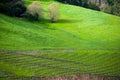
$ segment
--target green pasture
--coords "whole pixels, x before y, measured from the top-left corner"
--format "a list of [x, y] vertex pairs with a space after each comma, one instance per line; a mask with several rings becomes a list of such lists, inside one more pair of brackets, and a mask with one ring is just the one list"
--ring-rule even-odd
[[[101, 49], [99, 48], [106, 49], [119, 49], [120, 47], [120, 23], [120, 19], [119, 17], [108, 14], [102, 12], [90, 10], [91, 9], [86, 9], [81, 7], [73, 6], [56, 2], [57, 3], [58, 3], [60, 10], [60, 16], [57, 22], [55, 23], [50, 23], [47, 12], [46, 14], [45, 12], [44, 19], [37, 22], [32, 22], [25, 19], [15, 18], [6, 16], [2, 14], [0, 14], [0, 49], [5, 50], [29, 50], [48, 49], [67, 49], [71, 48], [78, 49], [89, 49], [87, 48], [94, 49]], [[49, 4], [55, 1], [48, 1], [42, 0], [40, 1], [43, 6], [46, 11], [47, 9]], [[33, 0], [26, 0], [26, 5], [30, 4]]]
[[[45, 18], [38, 21], [30, 21], [26, 19], [22, 18], [10, 17], [3, 14], [0, 14], [0, 77], [7, 77], [4, 75], [4, 71], [13, 74], [11, 75], [6, 75], [8, 76], [22, 76], [27, 77], [34, 76], [47, 77], [63, 75], [68, 74], [66, 75], [78, 74], [87, 73], [104, 75], [115, 76], [120, 76], [120, 17], [98, 11], [96, 11], [80, 7], [60, 3], [53, 0], [36, 0], [37, 1], [41, 2], [41, 3], [46, 11], [44, 17]], [[48, 16], [47, 9], [48, 7], [52, 2], [56, 2], [59, 6], [60, 10], [60, 16], [57, 22], [55, 23], [51, 23], [50, 20]], [[35, 0], [33, 0], [26, 0], [25, 5], [27, 6]], [[62, 52], [61, 50], [68, 50]], [[54, 50], [52, 51], [48, 52], [50, 51], [48, 50]], [[43, 50], [43, 52], [40, 51]]]

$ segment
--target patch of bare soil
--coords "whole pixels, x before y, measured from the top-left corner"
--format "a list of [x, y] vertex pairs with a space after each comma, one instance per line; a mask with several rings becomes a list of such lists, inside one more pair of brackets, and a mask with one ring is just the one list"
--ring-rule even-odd
[[[68, 75], [65, 75], [53, 77], [9, 77], [5, 79], [12, 80], [120, 80], [120, 76], [106, 76], [98, 75], [84, 74], [80, 74], [78, 75], [70, 75], [72, 76]], [[3, 80], [6, 78], [1, 78], [0, 80], [3, 79]]]
[[43, 54], [56, 53], [67, 53], [65, 52], [69, 53], [74, 52], [74, 49], [69, 49], [65, 50], [22, 50], [24, 51], [20, 50], [22, 51], [18, 50], [20, 51], [15, 50], [17, 51], [9, 50], [0, 50], [0, 53], [9, 53], [22, 54], [28, 54], [32, 55], [39, 54]]
[[56, 77], [46, 78], [42, 78], [39, 80], [120, 80], [120, 77], [115, 76], [117, 77], [113, 76], [107, 76], [93, 75], [88, 74], [84, 74], [82, 75], [75, 75], [69, 76], [65, 75]]

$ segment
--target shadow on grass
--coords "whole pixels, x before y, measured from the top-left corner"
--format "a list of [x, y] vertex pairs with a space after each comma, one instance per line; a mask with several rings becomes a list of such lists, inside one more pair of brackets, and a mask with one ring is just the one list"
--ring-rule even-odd
[[[77, 20], [65, 19], [59, 19], [55, 22], [54, 23], [75, 23], [83, 21], [81, 20]], [[38, 21], [41, 23], [52, 23], [49, 19], [44, 19], [42, 20]]]
[[55, 22], [57, 23], [74, 23], [81, 22], [81, 20], [74, 20], [64, 19], [60, 19]]

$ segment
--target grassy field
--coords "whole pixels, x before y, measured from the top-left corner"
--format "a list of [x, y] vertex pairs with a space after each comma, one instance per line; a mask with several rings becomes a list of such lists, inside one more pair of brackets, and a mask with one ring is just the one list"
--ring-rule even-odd
[[[45, 48], [49, 49], [67, 49], [71, 48], [80, 49], [89, 49], [87, 48], [94, 49], [101, 49], [99, 48], [108, 49], [119, 49], [120, 47], [120, 34], [120, 19], [119, 17], [103, 13], [103, 12], [94, 11], [92, 10], [86, 9], [79, 7], [68, 5], [58, 3], [60, 8], [60, 12], [61, 14], [59, 19], [57, 23], [50, 23], [49, 19], [46, 14], [45, 17], [44, 15], [45, 19], [38, 22], [31, 22], [24, 19], [14, 18], [10, 17], [0, 14], [0, 49], [5, 50], [36, 50]], [[54, 1], [46, 1], [42, 0], [41, 2], [45, 9], [47, 10], [47, 6]], [[30, 0], [27, 0], [26, 4], [30, 4]]]
[[[44, 20], [43, 20], [36, 22], [32, 21], [32, 22], [25, 19], [5, 16], [7, 15], [0, 14], [0, 76], [7, 76], [5, 75], [4, 75], [4, 71], [14, 74], [9, 76], [40, 76], [45, 77], [62, 75], [67, 74], [69, 75], [74, 74], [89, 73], [105, 75], [116, 76], [120, 76], [120, 60], [119, 62], [120, 56], [120, 17], [119, 17], [101, 12], [83, 8], [81, 7], [73, 6], [56, 2], [59, 5], [60, 9], [60, 15], [61, 13], [59, 20], [55, 23], [50, 23], [50, 21], [46, 13], [44, 16]], [[49, 4], [56, 1], [51, 0], [47, 1], [48, 0], [40, 0], [40, 1], [46, 11]], [[34, 0], [26, 0], [26, 6], [32, 2]]]
[[[0, 61], [1, 66], [1, 70], [5, 70], [9, 72], [11, 72], [18, 76], [37, 76], [48, 77], [61, 75], [66, 74], [70, 74], [68, 75], [74, 74], [89, 73], [96, 74], [116, 76], [120, 76], [120, 66], [119, 61], [120, 57], [120, 53], [118, 53], [115, 49], [114, 51], [110, 51], [106, 50], [107, 51], [97, 50], [91, 50], [87, 51], [85, 50], [70, 52], [61, 52], [60, 50], [56, 52], [54, 51], [49, 51], [49, 53], [44, 53], [44, 49], [42, 53], [42, 51], [38, 51], [37, 53], [33, 52], [18, 52], [0, 53], [1, 63]], [[9, 67], [10, 66], [12, 67]]]

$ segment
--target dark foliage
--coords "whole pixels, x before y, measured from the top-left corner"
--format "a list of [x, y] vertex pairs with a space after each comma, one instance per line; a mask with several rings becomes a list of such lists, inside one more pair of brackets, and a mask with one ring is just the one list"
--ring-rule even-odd
[[88, 3], [88, 0], [57, 0], [64, 3], [69, 4], [80, 6], [84, 6], [83, 7], [92, 9], [100, 11], [99, 10], [101, 9], [99, 7], [92, 3]]
[[23, 14], [26, 10], [26, 6], [25, 8], [24, 3], [22, 0], [0, 0], [0, 13], [2, 13], [6, 14], [10, 16], [13, 16], [20, 17], [22, 13]]
[[36, 12], [33, 16], [33, 14], [26, 13], [22, 15], [27, 19], [31, 21], [39, 21], [40, 19], [39, 20], [39, 16]]
[[120, 16], [120, 0], [107, 0], [108, 3], [111, 8], [110, 11], [111, 14], [114, 14]]
[[92, 3], [89, 3], [88, 8], [95, 10], [101, 11], [100, 10], [100, 8], [96, 5]]

